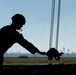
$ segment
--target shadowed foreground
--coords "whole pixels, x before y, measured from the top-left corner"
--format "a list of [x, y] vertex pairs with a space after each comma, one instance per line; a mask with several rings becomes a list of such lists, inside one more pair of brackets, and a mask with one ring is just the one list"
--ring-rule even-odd
[[52, 74], [57, 73], [59, 74], [60, 73], [61, 75], [61, 71], [63, 73], [70, 72], [75, 73], [76, 71], [76, 58], [61, 58], [61, 60], [57, 61], [53, 59], [52, 61], [51, 61], [46, 58], [30, 58], [26, 59], [18, 58], [5, 58], [4, 64], [3, 67], [3, 73], [7, 73], [5, 72], [12, 74], [10, 73], [15, 74], [15, 73], [20, 74], [21, 73], [22, 75], [22, 73], [26, 75], [37, 74], [41, 75], [41, 73], [44, 74], [48, 75], [54, 73]]
[[5, 71], [9, 73], [9, 71], [10, 69], [12, 74], [13, 73], [16, 71], [16, 73], [20, 73], [29, 74], [49, 74], [59, 72], [59, 73], [62, 72], [73, 72], [73, 74], [76, 70], [76, 64], [67, 64], [63, 65], [65, 64], [62, 64], [58, 65], [60, 64], [56, 65], [58, 64], [54, 65], [50, 64], [51, 65], [8, 65], [10, 66], [6, 65], [3, 67], [3, 71], [5, 72]]

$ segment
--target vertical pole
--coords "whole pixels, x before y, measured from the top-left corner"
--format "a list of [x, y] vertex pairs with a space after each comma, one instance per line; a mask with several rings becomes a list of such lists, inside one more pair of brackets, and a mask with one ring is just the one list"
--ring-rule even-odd
[[58, 49], [58, 43], [59, 31], [59, 27], [60, 15], [60, 8], [61, 0], [59, 0], [58, 5], [58, 14], [57, 25], [57, 29], [56, 33], [57, 31], [56, 36], [56, 49]]
[[50, 39], [49, 48], [53, 47], [52, 46], [53, 35], [53, 31], [54, 21], [54, 17], [55, 5], [55, 0], [52, 0], [52, 4], [51, 15], [51, 24], [50, 35]]

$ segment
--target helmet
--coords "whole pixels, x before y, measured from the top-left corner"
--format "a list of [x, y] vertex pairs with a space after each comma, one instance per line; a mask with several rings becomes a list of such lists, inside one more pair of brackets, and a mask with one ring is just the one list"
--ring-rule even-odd
[[23, 25], [26, 23], [26, 20], [24, 16], [20, 14], [14, 14], [16, 15], [12, 16], [12, 18], [11, 18], [13, 23], [19, 24], [20, 26], [20, 24]]

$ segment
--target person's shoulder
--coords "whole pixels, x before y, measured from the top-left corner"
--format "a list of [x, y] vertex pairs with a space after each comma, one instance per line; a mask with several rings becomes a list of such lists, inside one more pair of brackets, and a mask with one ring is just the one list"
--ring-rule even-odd
[[11, 26], [7, 25], [1, 28], [2, 29], [6, 29], [10, 27]]

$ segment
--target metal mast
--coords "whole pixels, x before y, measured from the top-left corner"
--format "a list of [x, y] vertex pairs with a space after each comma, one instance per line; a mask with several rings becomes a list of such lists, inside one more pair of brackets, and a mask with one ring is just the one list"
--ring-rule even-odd
[[59, 0], [58, 5], [58, 14], [57, 25], [57, 29], [56, 33], [57, 31], [56, 36], [56, 50], [58, 48], [58, 44], [59, 32], [59, 27], [60, 15], [60, 10], [61, 0]]
[[51, 15], [51, 24], [50, 35], [50, 39], [49, 48], [53, 47], [52, 46], [53, 34], [53, 30], [54, 22], [54, 18], [55, 6], [55, 0], [52, 0], [52, 4]]

